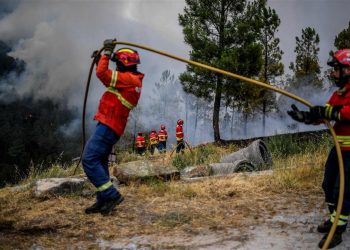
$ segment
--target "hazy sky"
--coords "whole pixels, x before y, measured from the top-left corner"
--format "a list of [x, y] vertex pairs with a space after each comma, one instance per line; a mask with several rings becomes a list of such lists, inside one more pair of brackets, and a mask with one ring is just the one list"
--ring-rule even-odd
[[[1, 39], [15, 44], [15, 50], [12, 55], [23, 59], [29, 63], [28, 73], [24, 79], [26, 83], [22, 91], [27, 91], [32, 88], [38, 88], [38, 95], [47, 95], [53, 97], [57, 95], [66, 94], [66, 90], [75, 91], [73, 96], [80, 97], [79, 90], [84, 85], [90, 61], [90, 55], [93, 50], [100, 48], [104, 39], [111, 38], [142, 44], [188, 58], [189, 47], [184, 44], [182, 30], [178, 23], [178, 14], [182, 12], [186, 2], [182, 0], [38, 0], [14, 0], [10, 2], [1, 0], [1, 9], [7, 11], [7, 15], [2, 14], [0, 21], [0, 35]], [[285, 54], [283, 58], [287, 71], [290, 62], [294, 60], [295, 36], [301, 36], [301, 29], [309, 26], [315, 28], [320, 37], [320, 65], [325, 65], [329, 51], [332, 47], [335, 35], [348, 26], [350, 7], [347, 0], [269, 0], [269, 5], [276, 10], [281, 20], [278, 36], [282, 39], [280, 45]], [[145, 83], [145, 92], [147, 92], [147, 85], [151, 85], [160, 78], [162, 71], [169, 69], [176, 74], [184, 71], [186, 65], [145, 51], [140, 51], [141, 57], [141, 63], [140, 70], [146, 73]], [[78, 105], [74, 98], [68, 98], [72, 105]]]
[[[100, 48], [104, 39], [110, 38], [137, 43], [158, 49], [183, 57], [188, 58], [189, 47], [184, 44], [182, 30], [178, 23], [178, 14], [182, 12], [185, 5], [185, 0], [10, 0], [0, 0], [0, 38], [6, 42], [10, 42], [13, 46], [12, 56], [25, 60], [28, 64], [26, 73], [19, 78], [17, 88], [22, 94], [33, 90], [37, 97], [47, 96], [61, 100], [72, 106], [81, 107], [84, 93], [87, 76], [91, 60], [90, 56], [93, 51]], [[323, 67], [327, 59], [329, 50], [333, 48], [334, 38], [340, 31], [348, 27], [350, 19], [350, 6], [348, 0], [269, 0], [268, 4], [276, 10], [281, 20], [278, 36], [281, 40], [280, 46], [284, 52], [283, 62], [287, 71], [290, 62], [294, 60], [295, 36], [301, 36], [301, 29], [311, 26], [320, 36], [320, 62]], [[140, 71], [146, 73], [141, 103], [145, 104], [150, 97], [150, 93], [155, 82], [159, 80], [163, 71], [168, 69], [177, 76], [186, 69], [184, 64], [146, 51], [139, 50], [141, 60]], [[95, 110], [99, 99], [104, 89], [97, 79], [93, 76], [89, 98], [90, 110]]]

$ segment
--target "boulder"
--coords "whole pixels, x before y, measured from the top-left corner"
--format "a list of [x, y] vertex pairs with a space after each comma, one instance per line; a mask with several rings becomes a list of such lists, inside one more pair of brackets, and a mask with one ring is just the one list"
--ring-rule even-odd
[[176, 180], [180, 178], [180, 173], [175, 167], [166, 165], [159, 162], [155, 162], [147, 160], [139, 160], [120, 164], [117, 166], [115, 166], [112, 172], [115, 177], [122, 183], [126, 183], [130, 181], [141, 181], [154, 178], [166, 181], [172, 179], [176, 179]]
[[35, 184], [35, 189], [34, 193], [37, 197], [49, 194], [54, 195], [58, 195], [76, 193], [74, 192], [82, 191], [85, 183], [88, 179], [84, 177], [68, 177], [66, 178], [49, 178], [37, 180]]

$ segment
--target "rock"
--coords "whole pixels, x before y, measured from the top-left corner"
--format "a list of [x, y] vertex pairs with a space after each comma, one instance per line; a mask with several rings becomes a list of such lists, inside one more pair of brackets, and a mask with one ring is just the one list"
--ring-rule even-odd
[[181, 173], [181, 177], [190, 178], [198, 177], [202, 177], [211, 175], [211, 169], [209, 166], [205, 165], [199, 165], [197, 166], [193, 166], [187, 167], [180, 172]]
[[43, 179], [36, 181], [35, 185], [35, 189], [34, 193], [37, 197], [48, 194], [55, 195], [70, 194], [78, 191], [82, 191], [83, 189], [84, 183], [85, 183], [87, 179], [83, 177], [73, 177], [69, 178], [49, 178]]
[[160, 179], [166, 181], [172, 179], [180, 179], [180, 172], [176, 168], [172, 166], [168, 166], [158, 162], [154, 162], [147, 160], [137, 160], [139, 161], [134, 161], [121, 164], [113, 168], [112, 174], [122, 183], [125, 183], [138, 180], [141, 181], [154, 178]]

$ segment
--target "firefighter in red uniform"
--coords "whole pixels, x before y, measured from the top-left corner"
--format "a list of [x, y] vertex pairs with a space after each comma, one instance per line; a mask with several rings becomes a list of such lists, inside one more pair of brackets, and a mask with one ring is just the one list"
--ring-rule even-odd
[[[292, 105], [292, 110], [287, 112], [294, 120], [308, 124], [317, 124], [321, 123], [323, 119], [335, 121], [334, 130], [338, 141], [340, 145], [344, 164], [345, 182], [344, 199], [341, 212], [336, 231], [330, 243], [329, 248], [333, 248], [342, 242], [342, 234], [346, 229], [350, 212], [350, 49], [343, 49], [333, 53], [331, 51], [331, 56], [327, 63], [333, 70], [330, 75], [338, 88], [333, 94], [325, 106], [317, 106], [313, 107], [308, 111], [299, 111], [295, 105]], [[338, 160], [335, 147], [332, 147], [325, 165], [324, 179], [322, 185], [325, 194], [325, 198], [330, 214], [328, 219], [317, 227], [317, 231], [325, 234], [319, 243], [319, 247], [322, 248], [325, 242], [333, 222], [336, 215], [336, 210], [339, 192], [339, 175]]]
[[165, 153], [166, 151], [166, 144], [168, 136], [165, 125], [161, 124], [163, 125], [160, 125], [160, 129], [158, 133], [158, 149], [160, 152], [161, 153]]
[[[113, 145], [117, 142], [124, 131], [130, 110], [136, 106], [140, 97], [144, 74], [137, 71], [137, 64], [141, 63], [137, 51], [127, 48], [122, 48], [113, 53], [115, 46], [115, 40], [109, 39], [104, 41], [104, 53], [100, 58], [94, 57], [97, 63], [96, 74], [107, 89], [100, 101], [98, 109], [94, 119], [98, 121], [95, 131], [86, 144], [83, 154], [82, 162], [84, 170], [87, 176], [96, 188], [96, 202], [85, 210], [86, 213], [100, 213], [104, 215], [110, 214], [115, 207], [123, 201], [123, 197], [113, 185], [110, 179], [108, 165], [108, 156], [110, 153]], [[116, 62], [116, 70], [109, 69], [109, 60]]]
[[184, 153], [185, 146], [184, 141], [183, 125], [184, 123], [182, 119], [180, 119], [177, 121], [176, 132], [176, 138], [177, 142], [176, 153]]
[[143, 156], [145, 155], [146, 143], [145, 138], [142, 133], [143, 132], [139, 132], [137, 137], [136, 138], [136, 143], [135, 141], [136, 146], [136, 150], [138, 154]]
[[157, 147], [158, 143], [158, 136], [155, 130], [152, 130], [149, 136], [149, 141], [150, 151], [151, 155], [153, 155], [156, 147]]

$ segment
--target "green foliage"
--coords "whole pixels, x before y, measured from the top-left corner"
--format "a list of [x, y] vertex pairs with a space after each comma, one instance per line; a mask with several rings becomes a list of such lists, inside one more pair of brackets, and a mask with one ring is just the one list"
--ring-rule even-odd
[[302, 30], [301, 38], [296, 37], [296, 47], [294, 51], [296, 54], [296, 58], [295, 63], [291, 63], [289, 68], [293, 71], [296, 79], [292, 84], [295, 87], [299, 87], [298, 84], [307, 85], [311, 85], [315, 87], [322, 88], [322, 81], [319, 79], [320, 69], [318, 54], [320, 49], [319, 48], [319, 43], [320, 41], [319, 36], [314, 28], [308, 27]]
[[179, 170], [181, 170], [188, 166], [191, 166], [193, 163], [193, 159], [187, 154], [188, 155], [182, 154], [176, 154], [173, 159], [171, 164]]
[[350, 21], [349, 24], [348, 28], [345, 29], [340, 32], [336, 37], [334, 42], [334, 46], [339, 50], [341, 49], [350, 48]]
[[330, 149], [333, 144], [331, 137], [328, 133], [324, 132], [323, 133], [307, 134], [307, 136], [303, 136], [299, 134], [281, 135], [273, 136], [266, 139], [267, 146], [273, 157], [279, 158], [288, 156], [296, 154], [311, 153], [318, 151], [321, 148], [325, 148]]
[[219, 161], [220, 154], [218, 154], [218, 147], [215, 146], [211, 144], [207, 145], [198, 147], [195, 151], [195, 160], [196, 164], [212, 163], [215, 162]]
[[[186, 6], [184, 10], [184, 14], [179, 14], [179, 22], [183, 29], [185, 42], [192, 47], [190, 56], [191, 60], [201, 62], [229, 71], [248, 76], [253, 76], [258, 75], [262, 64], [261, 57], [261, 46], [256, 40], [257, 32], [252, 24], [250, 19], [246, 17], [246, 0], [216, 0], [212, 1], [186, 0]], [[229, 101], [236, 101], [235, 105], [240, 105], [243, 103], [236, 97], [240, 96], [242, 88], [246, 88], [246, 92], [250, 91], [254, 92], [254, 87], [244, 85], [238, 80], [226, 77], [213, 72], [189, 65], [184, 73], [180, 75], [180, 80], [184, 87], [185, 91], [198, 97], [210, 100], [214, 100], [213, 121], [214, 137], [215, 141], [220, 141], [219, 122], [219, 116], [221, 101], [223, 96]], [[249, 99], [253, 100], [255, 96], [247, 94], [243, 100]], [[248, 101], [244, 106], [250, 104]]]

